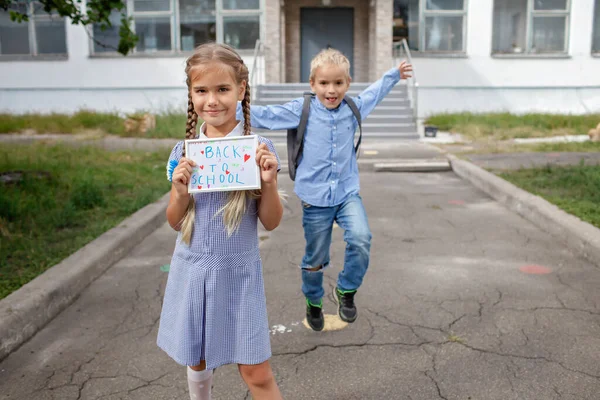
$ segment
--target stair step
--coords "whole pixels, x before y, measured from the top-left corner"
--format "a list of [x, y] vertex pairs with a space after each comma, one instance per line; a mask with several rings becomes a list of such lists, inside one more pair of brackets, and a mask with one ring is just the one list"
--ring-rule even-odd
[[409, 118], [414, 119], [413, 115], [412, 110], [408, 109], [401, 109], [397, 112], [395, 113], [391, 113], [388, 111], [377, 111], [377, 109], [376, 109], [372, 111], [372, 113], [366, 118], [397, 118], [395, 117], [404, 118]]
[[409, 124], [403, 125], [400, 124], [392, 127], [366, 127], [368, 128], [363, 127], [363, 134], [367, 134], [376, 133], [378, 134], [383, 133], [410, 132], [416, 132], [417, 130], [416, 125], [407, 125]]
[[399, 122], [389, 123], [375, 122], [366, 120], [362, 125], [363, 129], [374, 128], [394, 128], [400, 126], [409, 125], [413, 126], [416, 125], [412, 122]]
[[[400, 133], [415, 133], [416, 135], [417, 129], [414, 124], [397, 124], [393, 127], [373, 127], [365, 128], [363, 125], [363, 136], [370, 136], [374, 135], [379, 136], [394, 136]], [[286, 137], [286, 131], [272, 131], [253, 128], [252, 131], [257, 134], [268, 137], [271, 137], [272, 135]]]
[[[388, 138], [411, 139], [419, 139], [420, 137], [415, 129], [411, 130], [400, 130], [377, 132], [363, 132], [363, 138]], [[286, 131], [265, 131], [257, 129], [253, 129], [253, 133], [268, 138], [275, 140], [286, 140]]]
[[383, 115], [371, 114], [363, 122], [363, 129], [367, 124], [374, 123], [380, 123], [397, 125], [399, 123], [413, 123], [413, 118], [412, 114]]
[[392, 162], [385, 162], [375, 163], [373, 167], [375, 172], [439, 172], [452, 170], [448, 160], [435, 160], [404, 160]]
[[[411, 117], [409, 118], [414, 119], [413, 111], [410, 107], [406, 106], [395, 106], [384, 109], [384, 106], [379, 105], [375, 108], [367, 118], [393, 118], [397, 117], [404, 118]], [[256, 106], [265, 105], [271, 105], [271, 103], [267, 102], [263, 104], [257, 100], [252, 103], [252, 105], [258, 105]], [[280, 104], [279, 102], [275, 104]]]
[[[301, 97], [303, 96], [304, 92], [310, 91], [310, 88], [300, 89], [294, 90], [287, 88], [282, 88], [280, 89], [259, 87], [257, 91], [258, 97], [270, 96], [273, 97], [282, 97], [286, 96]], [[391, 91], [386, 97], [392, 96], [393, 97], [404, 96], [408, 95], [406, 89], [395, 89]], [[350, 89], [346, 94], [350, 96], [357, 96], [364, 91], [362, 90], [354, 90]]]
[[410, 106], [411, 105], [403, 106], [392, 105], [394, 106], [378, 104], [373, 111], [373, 113], [377, 111], [391, 112], [395, 114], [395, 113], [403, 110], [407, 110], [411, 112], [412, 114], [412, 110]]
[[[398, 98], [400, 99], [386, 97], [376, 108], [376, 109], [382, 106], [389, 106], [388, 110], [393, 109], [397, 109], [393, 106], [406, 107], [410, 107], [410, 101], [405, 98]], [[258, 97], [257, 99], [253, 101], [253, 104], [260, 105], [270, 105], [283, 104], [288, 102], [294, 99], [296, 97], [284, 97], [262, 98]]]
[[386, 105], [391, 106], [394, 104], [405, 104], [410, 105], [410, 101], [407, 97], [399, 98], [390, 97], [386, 97], [381, 101], [380, 105]]
[[[258, 85], [257, 88], [281, 89], [302, 90], [310, 90], [310, 85], [307, 83], [281, 83], [279, 84], [266, 84]], [[350, 90], [364, 90], [372, 84], [370, 83], [362, 83], [352, 82], [350, 86]], [[406, 89], [407, 85], [405, 81], [401, 81], [391, 90], [402, 89]]]
[[[303, 92], [301, 91], [294, 92], [290, 91], [267, 91], [265, 92], [258, 92], [255, 97], [258, 99], [283, 98], [294, 99], [303, 97]], [[385, 97], [385, 99], [408, 99], [408, 95], [406, 93], [396, 92], [392, 92]], [[347, 93], [348, 96], [353, 97], [357, 97], [361, 92], [357, 92], [355, 93]]]

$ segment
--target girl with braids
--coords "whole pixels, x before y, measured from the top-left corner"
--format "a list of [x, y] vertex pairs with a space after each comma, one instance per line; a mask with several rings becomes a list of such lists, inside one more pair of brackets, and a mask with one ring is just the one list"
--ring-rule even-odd
[[[192, 400], [211, 399], [212, 369], [235, 362], [254, 399], [282, 399], [269, 363], [271, 353], [261, 261], [258, 248], [257, 225], [258, 219], [268, 231], [277, 228], [282, 217], [283, 209], [277, 188], [278, 157], [270, 140], [260, 137], [255, 160], [260, 167], [261, 191], [215, 192], [188, 194], [187, 187], [195, 163], [184, 155], [184, 141], [177, 143], [171, 154], [167, 168], [172, 185], [170, 200], [167, 209], [167, 218], [170, 225], [179, 232], [172, 260], [164, 297], [157, 343], [176, 362], [187, 366], [189, 392]], [[185, 139], [230, 137], [250, 134], [248, 69], [236, 52], [228, 46], [212, 43], [199, 46], [187, 61], [185, 72], [188, 89], [188, 118]], [[236, 104], [242, 100], [244, 122], [236, 121]], [[204, 122], [200, 128], [196, 127], [199, 116]]]

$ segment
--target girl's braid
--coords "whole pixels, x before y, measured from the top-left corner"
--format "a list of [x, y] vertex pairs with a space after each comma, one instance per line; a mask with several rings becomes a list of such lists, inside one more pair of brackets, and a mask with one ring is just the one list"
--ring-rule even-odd
[[250, 86], [248, 82], [245, 91], [245, 95], [243, 100], [241, 104], [244, 117], [244, 135], [251, 135], [251, 125], [250, 102]]
[[[194, 106], [192, 100], [191, 93], [188, 93], [188, 109], [187, 113], [186, 134], [186, 139], [193, 139], [196, 135], [196, 127], [198, 116], [194, 109]], [[185, 156], [185, 146], [183, 155]]]

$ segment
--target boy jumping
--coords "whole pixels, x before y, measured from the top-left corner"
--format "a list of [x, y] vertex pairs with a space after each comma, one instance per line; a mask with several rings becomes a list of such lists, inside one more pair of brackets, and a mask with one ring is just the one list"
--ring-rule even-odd
[[[303, 210], [303, 226], [306, 243], [305, 252], [300, 266], [302, 273], [302, 290], [306, 298], [306, 316], [309, 326], [317, 332], [324, 328], [323, 306], [323, 270], [329, 265], [332, 230], [335, 221], [343, 230], [346, 246], [344, 266], [338, 277], [334, 295], [338, 305], [338, 314], [342, 320], [351, 323], [357, 319], [357, 311], [354, 301], [355, 294], [361, 285], [369, 264], [371, 235], [366, 213], [359, 192], [359, 177], [354, 144], [354, 138], [357, 122], [350, 108], [344, 99], [351, 81], [349, 60], [339, 51], [332, 49], [322, 50], [311, 62], [310, 87], [316, 96], [311, 99], [309, 116], [304, 136], [303, 153], [298, 162], [295, 183], [295, 192], [302, 202]], [[299, 98], [282, 105], [262, 106], [251, 106], [251, 126], [276, 131], [298, 128], [304, 99]], [[412, 66], [403, 61], [398, 67], [390, 70], [354, 99], [363, 121], [400, 80], [411, 77]], [[239, 108], [238, 117], [243, 117]]]

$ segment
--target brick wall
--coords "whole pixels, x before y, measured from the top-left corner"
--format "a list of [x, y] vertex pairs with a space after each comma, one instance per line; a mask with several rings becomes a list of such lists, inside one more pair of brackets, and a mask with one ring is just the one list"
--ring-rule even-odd
[[285, 58], [282, 52], [285, 41], [285, 22], [282, 18], [283, 14], [280, 4], [280, 0], [265, 0], [265, 36], [263, 39], [265, 62], [265, 77], [266, 83], [281, 83], [285, 78], [284, 74]]
[[373, 81], [379, 79], [392, 65], [392, 29], [393, 23], [392, 19], [393, 13], [393, 0], [372, 0], [373, 6], [370, 10], [369, 27], [370, 49], [370, 58], [369, 81]]

